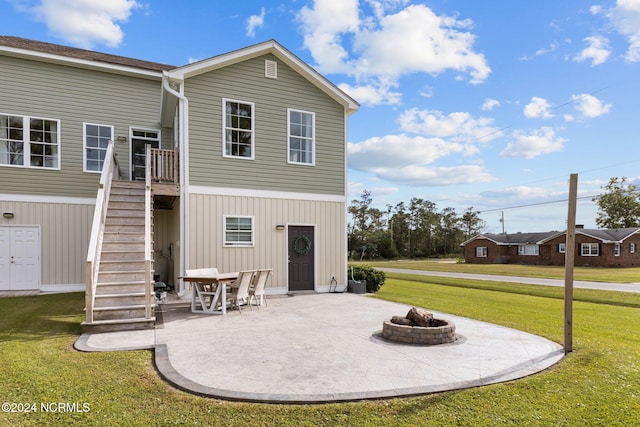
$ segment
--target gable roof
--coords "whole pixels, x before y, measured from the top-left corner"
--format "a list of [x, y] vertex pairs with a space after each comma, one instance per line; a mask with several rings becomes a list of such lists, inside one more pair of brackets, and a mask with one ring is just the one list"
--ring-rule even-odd
[[[550, 232], [527, 233], [499, 234], [480, 234], [469, 239], [460, 245], [464, 246], [472, 241], [483, 238], [491, 241], [498, 245], [536, 244], [543, 244], [559, 236], [565, 235], [566, 231], [554, 231]], [[576, 233], [594, 238], [604, 243], [620, 243], [634, 234], [640, 234], [640, 228], [601, 229], [587, 229], [577, 228]]]
[[187, 78], [218, 69], [256, 57], [271, 54], [293, 69], [337, 102], [345, 107], [348, 115], [356, 111], [360, 104], [299, 58], [274, 40], [270, 40], [265, 42], [243, 48], [170, 70], [166, 74], [170, 79], [182, 81]]
[[73, 64], [82, 68], [102, 68], [115, 72], [152, 75], [157, 78], [161, 76], [162, 71], [172, 70], [175, 66], [98, 52], [16, 37], [10, 36], [0, 36], [0, 53], [20, 57], [34, 57], [46, 62]]

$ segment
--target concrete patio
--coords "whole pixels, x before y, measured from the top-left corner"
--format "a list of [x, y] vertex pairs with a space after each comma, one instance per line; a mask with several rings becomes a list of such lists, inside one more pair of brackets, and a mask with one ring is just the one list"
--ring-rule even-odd
[[455, 343], [432, 346], [422, 346], [391, 343], [379, 337], [383, 321], [394, 315], [405, 315], [410, 306], [353, 294], [313, 294], [270, 298], [266, 307], [230, 311], [224, 316], [191, 313], [188, 304], [161, 304], [160, 320], [154, 330], [81, 335], [74, 346], [81, 351], [112, 351], [138, 349], [154, 349], [155, 364], [161, 376], [176, 387], [196, 394], [225, 399], [275, 403], [314, 403], [410, 396], [473, 387], [517, 379], [546, 369], [562, 359], [564, 352], [559, 344], [531, 334], [483, 322], [436, 312], [435, 317], [454, 321], [458, 338]]

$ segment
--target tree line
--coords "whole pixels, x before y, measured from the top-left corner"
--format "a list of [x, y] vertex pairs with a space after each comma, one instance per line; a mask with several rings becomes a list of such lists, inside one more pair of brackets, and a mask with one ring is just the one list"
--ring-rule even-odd
[[479, 216], [479, 212], [470, 207], [460, 214], [451, 206], [438, 211], [435, 202], [413, 197], [408, 203], [400, 202], [394, 206], [388, 205], [385, 211], [372, 206], [373, 200], [369, 191], [364, 190], [359, 199], [352, 200], [348, 208], [351, 219], [348, 225], [348, 236], [349, 254], [351, 259], [366, 259], [421, 258], [461, 255], [460, 243], [485, 230], [486, 224]]
[[[369, 191], [364, 190], [359, 199], [352, 200], [348, 208], [351, 219], [348, 225], [348, 241], [349, 255], [351, 259], [369, 259], [420, 258], [454, 256], [459, 256], [462, 252], [460, 244], [485, 230], [487, 224], [479, 216], [479, 212], [470, 207], [460, 214], [451, 206], [438, 211], [435, 202], [413, 197], [408, 203], [401, 202], [394, 206], [388, 205], [386, 210], [381, 210], [372, 206], [373, 200]], [[591, 199], [598, 207], [596, 226], [606, 229], [640, 227], [640, 188], [625, 177], [619, 178], [615, 177], [602, 187], [603, 193]]]

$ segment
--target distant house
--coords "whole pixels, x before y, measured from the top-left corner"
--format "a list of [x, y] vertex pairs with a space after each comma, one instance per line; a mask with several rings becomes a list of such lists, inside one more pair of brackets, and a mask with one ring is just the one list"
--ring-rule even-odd
[[[465, 262], [480, 264], [502, 264], [555, 265], [561, 266], [565, 264], [566, 242], [566, 231], [558, 232], [550, 232], [502, 234], [480, 234], [462, 243]], [[638, 251], [640, 243], [640, 228], [606, 229], [585, 229], [577, 226], [576, 233], [575, 266], [622, 267], [632, 267], [640, 265], [640, 255]]]
[[299, 291], [329, 292], [332, 281], [347, 284], [346, 179], [347, 118], [360, 107], [357, 102], [277, 42], [272, 40], [179, 67], [13, 37], [0, 36], [0, 69], [3, 84], [0, 113], [0, 291], [86, 291], [86, 325], [154, 322], [152, 293], [155, 279], [173, 285], [180, 293], [188, 291], [181, 279], [186, 269], [213, 267], [226, 272], [263, 268], [274, 269], [267, 291], [271, 295]]

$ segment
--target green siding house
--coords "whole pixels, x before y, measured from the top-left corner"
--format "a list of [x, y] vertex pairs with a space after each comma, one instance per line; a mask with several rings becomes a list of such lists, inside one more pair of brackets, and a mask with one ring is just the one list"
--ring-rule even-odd
[[[0, 36], [0, 71], [4, 83], [0, 111], [0, 291], [87, 291], [87, 325], [153, 322], [153, 281], [172, 284], [181, 296], [190, 290], [180, 279], [186, 269], [216, 267], [220, 272], [265, 268], [274, 269], [266, 293], [281, 294], [296, 290], [326, 292], [333, 286], [346, 284], [346, 149], [347, 117], [358, 109], [358, 103], [274, 40], [178, 67], [13, 37]], [[311, 243], [308, 251], [295, 251], [294, 243], [302, 236]]]

